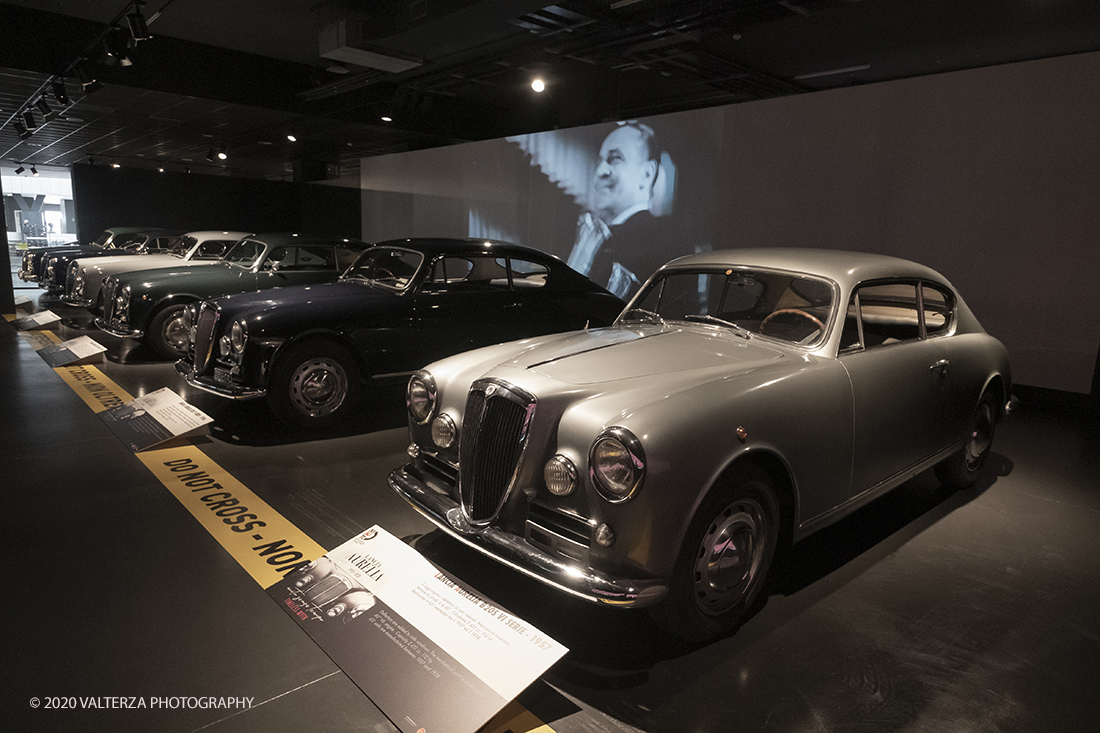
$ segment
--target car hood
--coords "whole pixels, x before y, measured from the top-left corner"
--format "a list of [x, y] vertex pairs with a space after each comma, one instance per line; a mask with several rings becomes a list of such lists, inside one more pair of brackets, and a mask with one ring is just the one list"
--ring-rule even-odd
[[566, 334], [555, 339], [545, 340], [523, 351], [507, 362], [508, 366], [529, 370], [565, 383], [581, 385], [693, 371], [702, 371], [720, 367], [725, 370], [747, 371], [771, 364], [786, 356], [786, 352], [760, 340], [747, 340], [727, 330], [702, 326], [671, 327], [618, 327]]
[[[342, 280], [333, 282], [290, 286], [273, 289], [248, 292], [219, 297], [217, 301], [223, 317], [244, 317], [267, 313], [273, 310], [294, 306], [309, 306], [313, 309], [323, 309], [328, 312], [336, 312], [394, 300], [398, 294], [371, 287], [359, 282]], [[310, 310], [314, 315], [320, 310]]]

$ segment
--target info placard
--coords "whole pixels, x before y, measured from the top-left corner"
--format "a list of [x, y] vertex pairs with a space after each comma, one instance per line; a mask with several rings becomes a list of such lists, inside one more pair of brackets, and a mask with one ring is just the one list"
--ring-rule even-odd
[[473, 732], [479, 729], [568, 650], [529, 623], [493, 605], [437, 569], [412, 548], [379, 527], [375, 526], [268, 588], [268, 592], [403, 733]]
[[125, 443], [135, 452], [143, 450], [175, 437], [188, 433], [212, 421], [209, 416], [187, 403], [169, 388], [163, 388], [97, 414], [116, 436]]
[[89, 336], [81, 336], [56, 344], [52, 344], [38, 350], [38, 354], [52, 367], [58, 367], [73, 364], [86, 364], [98, 359], [102, 360], [102, 354], [106, 351], [106, 347], [96, 341]]
[[19, 330], [32, 330], [46, 328], [55, 328], [60, 321], [60, 316], [48, 310], [46, 310], [24, 317], [15, 319], [12, 323]]

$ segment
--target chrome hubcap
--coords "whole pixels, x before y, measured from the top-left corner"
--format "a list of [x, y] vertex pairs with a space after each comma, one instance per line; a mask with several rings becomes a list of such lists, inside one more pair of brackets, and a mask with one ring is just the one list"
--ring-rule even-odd
[[165, 321], [163, 332], [164, 342], [171, 348], [177, 351], [182, 352], [186, 350], [188, 343], [188, 334], [182, 319], [183, 312], [182, 310]]
[[295, 369], [290, 382], [290, 394], [291, 402], [298, 411], [310, 417], [323, 417], [336, 411], [344, 402], [348, 393], [348, 376], [340, 363], [328, 357], [317, 357], [305, 361]]
[[703, 538], [698, 551], [694, 568], [693, 589], [696, 600], [701, 610], [710, 615], [722, 614], [737, 606], [751, 590], [760, 573], [766, 533], [766, 517], [760, 504], [751, 499], [739, 499], [729, 505], [713, 519]]
[[994, 421], [992, 407], [988, 402], [983, 402], [979, 407], [974, 417], [965, 449], [965, 462], [967, 470], [973, 471], [981, 464], [992, 443]]

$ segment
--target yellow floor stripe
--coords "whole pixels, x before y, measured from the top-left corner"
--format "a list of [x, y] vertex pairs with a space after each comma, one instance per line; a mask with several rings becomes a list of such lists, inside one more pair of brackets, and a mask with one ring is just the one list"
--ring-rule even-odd
[[97, 413], [130, 401], [134, 398], [110, 379], [93, 365], [56, 367], [55, 370], [90, 407]]
[[325, 555], [324, 549], [193, 445], [179, 447], [154, 449], [141, 452], [136, 455], [210, 533], [262, 587], [266, 588], [279, 581], [294, 568]]
[[[279, 581], [295, 568], [324, 555], [327, 551], [192, 444], [177, 445], [178, 441], [172, 441], [171, 446], [146, 450], [135, 455], [244, 569], [265, 589]], [[54, 369], [96, 413], [134, 399], [94, 366], [68, 366]], [[514, 700], [481, 729], [481, 733], [555, 733], [552, 729]], [[61, 341], [52, 331], [38, 331], [33, 334], [22, 333], [36, 349]]]

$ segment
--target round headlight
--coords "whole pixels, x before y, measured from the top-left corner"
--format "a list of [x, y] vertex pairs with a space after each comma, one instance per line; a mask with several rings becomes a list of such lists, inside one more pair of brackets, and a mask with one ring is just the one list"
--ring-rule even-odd
[[231, 347], [235, 352], [239, 353], [243, 352], [247, 339], [247, 329], [244, 321], [239, 320], [233, 322], [230, 328], [229, 338]]
[[454, 422], [448, 414], [441, 414], [432, 421], [431, 428], [431, 434], [433, 442], [440, 448], [449, 448], [454, 442], [457, 434], [457, 430]]
[[407, 389], [407, 405], [410, 415], [419, 423], [424, 423], [430, 418], [434, 411], [436, 398], [436, 386], [433, 378], [429, 373], [421, 371], [411, 376]]
[[614, 427], [605, 431], [596, 439], [590, 451], [589, 461], [591, 477], [596, 487], [604, 498], [614, 503], [628, 500], [643, 482], [645, 471], [645, 460], [641, 445], [635, 436], [624, 428]]
[[544, 468], [544, 480], [549, 491], [553, 494], [560, 496], [565, 496], [573, 493], [577, 484], [577, 473], [574, 465], [569, 459], [561, 455], [555, 455], [546, 464]]

